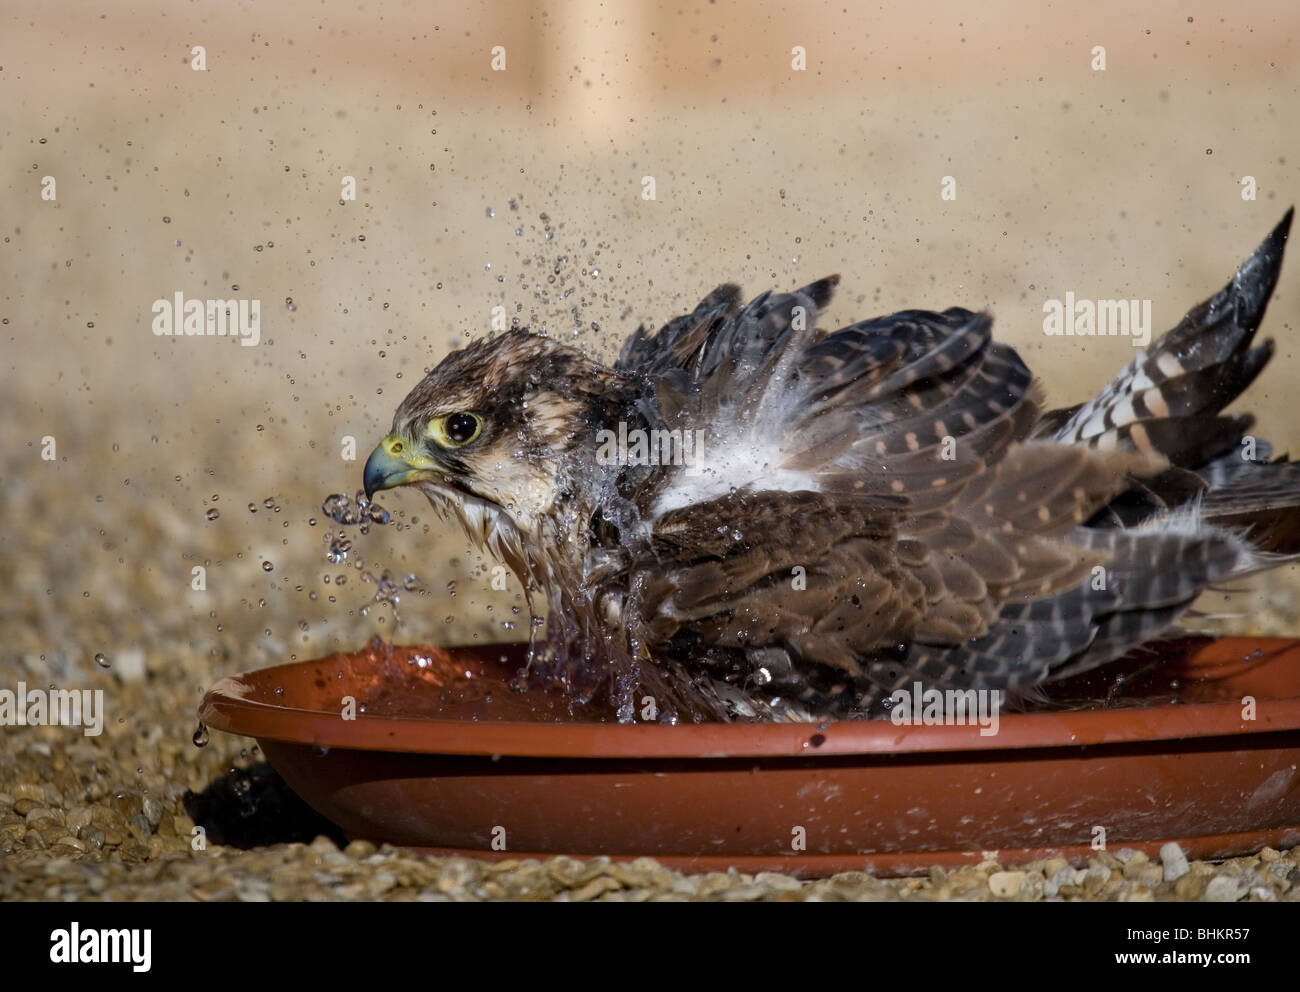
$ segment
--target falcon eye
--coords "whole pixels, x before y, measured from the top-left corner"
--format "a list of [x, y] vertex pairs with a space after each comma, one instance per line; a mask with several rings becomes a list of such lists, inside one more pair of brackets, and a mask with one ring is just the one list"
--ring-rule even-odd
[[483, 424], [482, 418], [475, 414], [467, 412], [459, 412], [436, 418], [430, 423], [427, 434], [444, 447], [458, 447], [466, 445], [476, 439], [480, 434]]
[[447, 418], [445, 429], [450, 440], [459, 445], [469, 443], [477, 436], [481, 427], [481, 421], [475, 415], [467, 413], [456, 413]]

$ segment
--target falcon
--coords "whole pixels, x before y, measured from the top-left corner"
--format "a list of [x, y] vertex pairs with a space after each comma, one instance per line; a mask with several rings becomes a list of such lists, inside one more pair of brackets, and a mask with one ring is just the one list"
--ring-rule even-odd
[[899, 686], [999, 690], [1030, 697], [1055, 680], [1096, 668], [1169, 631], [1203, 591], [1284, 561], [1300, 549], [1300, 470], [1251, 434], [1252, 417], [1221, 412], [1254, 381], [1274, 353], [1272, 341], [1253, 342], [1278, 276], [1292, 210], [1221, 290], [1130, 360], [1096, 397], [1054, 410], [1015, 349], [994, 340], [988, 312], [908, 310], [827, 331], [816, 323], [840, 279], [831, 275], [791, 293], [767, 292], [744, 304], [738, 287], [727, 283], [653, 334], [639, 327], [611, 367], [553, 339], [517, 328], [447, 355], [406, 397], [364, 468], [364, 493], [412, 485], [548, 602], [546, 643], [530, 655], [531, 675], [562, 684], [581, 702], [605, 691], [626, 722], [649, 695], [661, 720], [858, 718], [881, 714]]

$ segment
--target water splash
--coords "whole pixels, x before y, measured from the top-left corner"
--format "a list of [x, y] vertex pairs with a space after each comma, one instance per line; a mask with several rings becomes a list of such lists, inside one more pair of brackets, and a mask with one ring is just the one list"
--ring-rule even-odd
[[338, 493], [327, 496], [321, 506], [322, 512], [340, 526], [357, 526], [361, 534], [367, 534], [372, 524], [382, 526], [389, 524], [391, 518], [389, 512], [381, 506], [367, 499], [363, 491], [358, 490], [353, 497]]

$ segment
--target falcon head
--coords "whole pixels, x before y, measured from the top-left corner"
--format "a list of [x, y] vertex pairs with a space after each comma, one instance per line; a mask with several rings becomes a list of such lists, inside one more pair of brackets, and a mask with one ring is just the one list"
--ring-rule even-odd
[[499, 337], [480, 340], [448, 356], [411, 391], [395, 413], [392, 430], [371, 453], [364, 468], [364, 488], [369, 498], [375, 491], [414, 484], [438, 506], [451, 505], [473, 531], [484, 531], [469, 518], [497, 523], [502, 510], [519, 531], [530, 532], [539, 518], [552, 512], [562, 494], [561, 465], [565, 455], [592, 435], [588, 397], [599, 392], [602, 369], [575, 350], [523, 330], [513, 330]]

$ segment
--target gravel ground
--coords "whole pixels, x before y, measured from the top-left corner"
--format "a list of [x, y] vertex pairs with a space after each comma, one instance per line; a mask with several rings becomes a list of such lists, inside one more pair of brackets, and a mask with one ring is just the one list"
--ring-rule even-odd
[[648, 858], [620, 864], [601, 858], [585, 862], [564, 858], [489, 863], [472, 859], [420, 857], [399, 849], [356, 840], [342, 849], [323, 836], [308, 844], [296, 843], [249, 851], [216, 848], [208, 858], [196, 859], [163, 842], [162, 852], [143, 864], [72, 857], [57, 847], [46, 857], [20, 856], [15, 861], [17, 884], [0, 892], [7, 898], [82, 900], [236, 900], [253, 902], [359, 900], [408, 901], [924, 901], [1145, 901], [1168, 900], [1300, 902], [1300, 852], [1281, 853], [1267, 848], [1257, 856], [1213, 865], [1197, 862], [1175, 880], [1168, 869], [1133, 851], [1090, 859], [1087, 868], [1073, 868], [1059, 859], [1008, 869], [992, 861], [950, 872], [936, 866], [926, 878], [881, 879], [858, 871], [806, 882], [773, 871], [754, 875], [736, 872], [681, 875]]
[[[201, 693], [228, 674], [362, 646], [375, 634], [407, 644], [518, 639], [519, 590], [493, 590], [484, 565], [409, 492], [382, 500], [394, 515], [332, 560], [322, 498], [359, 487], [361, 464], [401, 397], [448, 348], [487, 331], [494, 306], [607, 355], [636, 324], [682, 313], [721, 280], [737, 280], [753, 293], [842, 272], [831, 321], [908, 307], [990, 306], [998, 336], [1016, 345], [1062, 405], [1089, 396], [1133, 354], [1125, 339], [1064, 342], [1038, 332], [1045, 297], [1153, 298], [1156, 332], [1218, 288], [1300, 192], [1300, 138], [1286, 113], [1300, 87], [1299, 14], [1283, 2], [1225, 21], [1210, 3], [1189, 2], [1172, 16], [1118, 8], [1093, 22], [1077, 11], [915, 13], [779, 13], [735, 26], [723, 7], [663, 8], [629, 28], [559, 10], [544, 31], [526, 3], [449, 13], [433, 28], [425, 11], [379, 2], [365, 17], [305, 1], [237, 15], [208, 0], [168, 9], [146, 0], [125, 13], [19, 0], [0, 13], [6, 117], [0, 128], [0, 370], [8, 414], [0, 422], [0, 684], [104, 689], [105, 732], [93, 738], [70, 728], [0, 727], [0, 899], [19, 899], [1297, 899], [1300, 855], [1267, 851], [1220, 865], [1100, 855], [1081, 873], [1058, 863], [973, 868], [898, 881], [853, 874], [808, 883], [777, 874], [680, 876], [646, 860], [630, 865], [445, 860], [345, 841], [283, 789], [250, 742], [215, 733], [203, 749], [191, 743]], [[1247, 404], [1279, 450], [1300, 451], [1294, 316], [1300, 308], [1300, 257], [1289, 258], [1265, 329], [1280, 345]], [[1200, 603], [1211, 631], [1300, 636], [1300, 570], [1292, 566]], [[262, 343], [154, 337], [150, 303], [178, 292], [262, 300]], [[774, 72], [754, 33], [817, 35], [809, 73]], [[515, 69], [492, 75], [482, 55], [503, 38]], [[1111, 47], [1107, 73], [1086, 68], [1098, 36]], [[207, 75], [186, 64], [193, 44], [208, 46]], [[358, 200], [339, 201], [341, 175], [358, 178]], [[944, 175], [957, 176], [959, 199], [938, 199]], [[1241, 199], [1239, 178], [1258, 179], [1258, 201]], [[642, 200], [642, 176], [658, 177], [658, 200]], [[58, 178], [58, 199], [40, 198], [43, 176]]]

